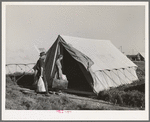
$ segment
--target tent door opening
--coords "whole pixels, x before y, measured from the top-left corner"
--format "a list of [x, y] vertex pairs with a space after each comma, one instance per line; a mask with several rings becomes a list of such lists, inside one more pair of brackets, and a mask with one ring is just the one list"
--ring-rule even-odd
[[83, 65], [82, 64], [75, 60], [67, 51], [63, 46], [63, 62], [62, 60], [63, 65], [62, 66], [63, 74], [65, 74], [67, 78], [68, 82], [68, 89], [76, 90], [81, 91], [93, 92], [93, 91], [91, 87], [87, 81], [79, 65]]

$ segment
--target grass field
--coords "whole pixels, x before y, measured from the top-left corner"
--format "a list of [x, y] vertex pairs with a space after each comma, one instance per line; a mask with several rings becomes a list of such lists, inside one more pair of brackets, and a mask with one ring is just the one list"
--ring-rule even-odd
[[52, 94], [48, 97], [47, 97], [43, 94], [36, 94], [35, 92], [27, 93], [23, 92], [17, 84], [11, 80], [11, 78], [7, 76], [6, 79], [6, 102], [5, 106], [6, 110], [137, 110], [140, 108], [127, 107], [123, 107], [99, 100], [92, 99], [78, 96], [74, 95], [67, 94], [63, 93], [62, 95], [58, 95]]
[[[47, 97], [43, 94], [37, 94], [33, 91], [28, 93], [22, 92], [22, 91], [16, 82], [15, 82], [8, 76], [6, 76], [6, 104], [5, 108], [8, 110], [59, 110], [141, 110], [145, 109], [145, 79], [144, 74], [141, 70], [145, 71], [144, 63], [142, 62], [136, 62], [137, 65], [141, 68], [137, 70], [137, 74], [139, 78], [139, 81], [133, 83], [128, 85], [124, 85], [119, 87], [110, 89], [111, 90], [101, 92], [99, 95], [100, 100], [81, 97], [75, 95], [71, 95], [66, 93], [61, 94], [63, 95], [58, 95], [52, 94], [48, 97]], [[30, 81], [34, 80], [32, 78], [34, 77], [30, 76]], [[26, 85], [26, 82], [21, 83]]]

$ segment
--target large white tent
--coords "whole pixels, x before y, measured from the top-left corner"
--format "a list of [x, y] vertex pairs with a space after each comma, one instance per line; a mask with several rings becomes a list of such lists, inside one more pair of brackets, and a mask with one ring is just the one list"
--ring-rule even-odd
[[[48, 51], [47, 54], [46, 65], [47, 71], [46, 76], [47, 74], [47, 80], [51, 79], [55, 73], [53, 73], [55, 67], [56, 55], [62, 54], [67, 59], [63, 50], [67, 50], [66, 51], [76, 62], [81, 63], [80, 68], [82, 71], [84, 76], [93, 89], [94, 93], [98, 93], [103, 90], [108, 89], [111, 87], [116, 87], [120, 85], [132, 83], [133, 81], [138, 80], [138, 78], [136, 74], [136, 68], [138, 67], [123, 54], [108, 40], [97, 40], [74, 37], [64, 36], [60, 35], [62, 36], [58, 36], [58, 37], [52, 46]], [[91, 75], [93, 81], [92, 82], [88, 75]], [[66, 68], [69, 64], [69, 60], [67, 65], [62, 66]], [[89, 69], [88, 70], [89, 64], [92, 62]], [[72, 74], [67, 73], [68, 77]], [[68, 60], [72, 59], [70, 58], [68, 56]], [[53, 58], [53, 61], [50, 60]], [[90, 72], [89, 74], [86, 72]], [[80, 81], [76, 81], [76, 83], [78, 82]], [[65, 63], [65, 58], [64, 61]]]

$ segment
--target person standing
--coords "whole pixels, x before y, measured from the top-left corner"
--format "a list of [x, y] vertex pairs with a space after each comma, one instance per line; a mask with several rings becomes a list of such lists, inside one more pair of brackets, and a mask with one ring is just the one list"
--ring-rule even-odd
[[46, 53], [45, 52], [41, 52], [40, 55], [40, 57], [37, 62], [35, 66], [33, 67], [34, 71], [34, 85], [35, 83], [37, 87], [36, 90], [38, 88], [37, 84], [39, 84], [37, 82], [39, 79], [41, 77], [44, 83], [45, 89], [46, 90], [45, 95], [48, 96], [49, 95], [48, 88], [48, 84], [46, 79], [45, 70], [45, 66], [44, 65], [46, 57]]
[[63, 79], [62, 76], [63, 75], [62, 70], [61, 60], [63, 59], [63, 55], [59, 55], [57, 61], [56, 60], [57, 70], [58, 77], [61, 81]]

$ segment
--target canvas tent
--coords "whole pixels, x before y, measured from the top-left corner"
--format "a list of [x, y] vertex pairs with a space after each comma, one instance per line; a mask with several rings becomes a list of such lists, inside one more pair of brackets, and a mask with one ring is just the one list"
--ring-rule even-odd
[[110, 41], [106, 40], [98, 40], [79, 38], [76, 37], [62, 36], [59, 35], [58, 37], [52, 46], [47, 52], [46, 60], [45, 62], [46, 72], [46, 76], [48, 83], [49, 87], [52, 88], [53, 78], [55, 77], [56, 69], [56, 65], [55, 63], [59, 54], [63, 55], [62, 65], [62, 69], [63, 73], [67, 76], [68, 82], [69, 80], [68, 88], [78, 90], [92, 91], [97, 94], [101, 91], [107, 89], [111, 87], [116, 87], [123, 84], [128, 84], [133, 82], [133, 81], [138, 79], [138, 78], [136, 74], [136, 70], [137, 66], [118, 50]]

